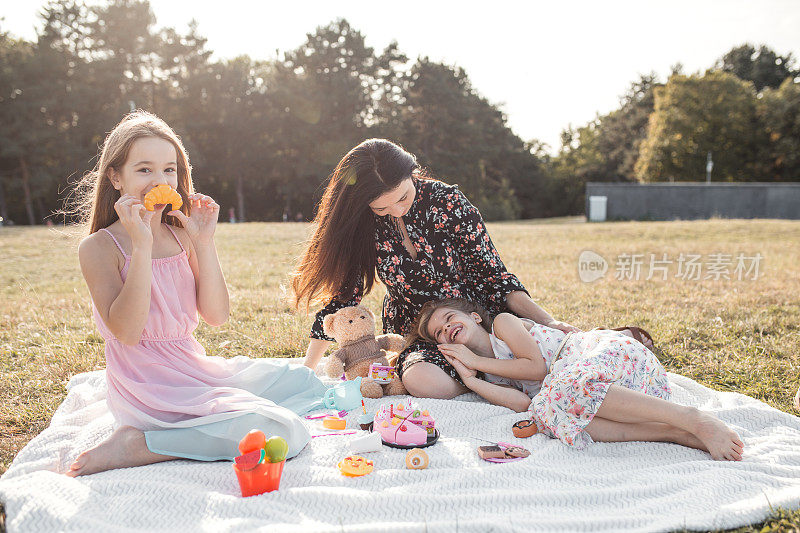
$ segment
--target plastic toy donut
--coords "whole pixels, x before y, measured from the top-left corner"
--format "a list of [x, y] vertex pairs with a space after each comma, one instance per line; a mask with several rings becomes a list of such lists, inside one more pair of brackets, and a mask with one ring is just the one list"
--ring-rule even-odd
[[183, 201], [179, 193], [178, 193], [168, 185], [163, 183], [150, 190], [144, 197], [144, 206], [149, 211], [154, 211], [155, 205], [160, 204], [171, 204], [173, 210], [179, 210], [183, 204]]
[[373, 462], [357, 455], [353, 455], [344, 458], [338, 465], [341, 473], [348, 477], [359, 477], [371, 473], [374, 467]]
[[419, 448], [415, 448], [408, 451], [406, 455], [406, 465], [408, 469], [426, 469], [429, 465], [429, 458], [425, 451]]
[[527, 420], [522, 420], [515, 423], [512, 427], [512, 431], [515, 437], [520, 438], [524, 438], [529, 437], [537, 433], [538, 429], [535, 423], [532, 419]]

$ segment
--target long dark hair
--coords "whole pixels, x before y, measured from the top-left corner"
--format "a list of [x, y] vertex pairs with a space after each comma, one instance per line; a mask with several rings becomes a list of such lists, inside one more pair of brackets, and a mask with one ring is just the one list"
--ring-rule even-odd
[[396, 144], [386, 139], [367, 139], [349, 151], [336, 166], [323, 195], [315, 219], [316, 229], [300, 259], [292, 281], [295, 307], [324, 303], [337, 296], [347, 299], [360, 287], [366, 295], [374, 285], [376, 274], [375, 225], [374, 214], [368, 205], [381, 195], [394, 189], [411, 176], [422, 177], [415, 157]]

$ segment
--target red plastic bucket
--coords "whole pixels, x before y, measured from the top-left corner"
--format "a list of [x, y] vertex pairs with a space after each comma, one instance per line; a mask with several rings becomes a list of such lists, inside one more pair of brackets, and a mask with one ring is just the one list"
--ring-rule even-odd
[[245, 471], [241, 470], [236, 463], [233, 463], [233, 468], [237, 476], [243, 498], [273, 491], [279, 488], [283, 467], [286, 460], [276, 463], [265, 462], [258, 465], [252, 470]]

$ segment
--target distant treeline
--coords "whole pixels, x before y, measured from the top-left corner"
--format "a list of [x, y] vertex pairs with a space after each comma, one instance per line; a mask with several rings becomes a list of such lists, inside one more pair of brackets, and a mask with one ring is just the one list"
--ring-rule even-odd
[[459, 185], [489, 220], [543, 217], [582, 213], [586, 181], [704, 180], [707, 153], [712, 151], [715, 181], [783, 181], [800, 179], [800, 84], [792, 55], [781, 56], [766, 47], [738, 46], [722, 57], [708, 71], [685, 76], [678, 64], [664, 84], [653, 74], [640, 77], [621, 98], [620, 108], [585, 125], [562, 132], [562, 146], [554, 158], [538, 140], [522, 140], [508, 127], [505, 114], [473, 88], [464, 69], [422, 58], [409, 59], [394, 42], [381, 52], [365, 45], [365, 36], [341, 18], [315, 30], [300, 47], [267, 61], [243, 57], [214, 61], [193, 21], [185, 35], [169, 27], [158, 28], [147, 0], [117, 0], [97, 5], [68, 0], [48, 2], [41, 10], [42, 27], [33, 43], [0, 31], [0, 217], [25, 225], [65, 219], [51, 214], [62, 208], [76, 178], [91, 168], [104, 135], [128, 112], [136, 108], [151, 110], [166, 120], [182, 138], [191, 158], [196, 189], [213, 196], [223, 207], [223, 219], [233, 207], [239, 220], [310, 219], [326, 178], [347, 150], [367, 137], [387, 137], [414, 153], [432, 175]]

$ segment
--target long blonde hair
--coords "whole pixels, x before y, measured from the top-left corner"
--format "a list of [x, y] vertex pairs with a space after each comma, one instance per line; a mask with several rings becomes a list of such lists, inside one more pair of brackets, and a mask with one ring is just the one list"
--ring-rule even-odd
[[[106, 137], [96, 165], [92, 171], [85, 174], [77, 184], [74, 192], [76, 208], [71, 212], [79, 215], [82, 224], [89, 225], [89, 234], [94, 233], [114, 223], [119, 218], [113, 206], [120, 197], [120, 192], [114, 188], [110, 174], [111, 169], [119, 170], [127, 160], [131, 147], [137, 139], [145, 137], [157, 137], [170, 142], [176, 150], [178, 179], [177, 190], [184, 201], [180, 210], [189, 217], [190, 211], [188, 196], [194, 192], [188, 155], [180, 139], [166, 123], [154, 114], [141, 110], [137, 110], [125, 116]], [[176, 218], [163, 213], [162, 221], [175, 226], [181, 226]]]

